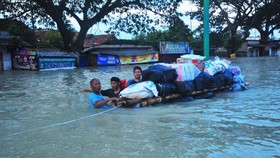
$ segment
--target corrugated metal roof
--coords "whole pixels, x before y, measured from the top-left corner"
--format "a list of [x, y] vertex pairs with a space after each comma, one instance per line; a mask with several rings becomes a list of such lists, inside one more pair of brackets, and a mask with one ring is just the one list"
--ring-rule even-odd
[[253, 41], [257, 40], [257, 41], [261, 39], [261, 38], [257, 36], [258, 37], [247, 37], [246, 40], [248, 41], [249, 40], [253, 40]]
[[125, 56], [134, 56], [150, 54], [157, 53], [157, 51], [153, 50], [153, 48], [152, 46], [140, 45], [101, 45], [93, 47], [84, 50], [84, 52], [88, 52], [91, 54], [107, 54]]
[[90, 54], [108, 54], [112, 55], [127, 56], [134, 56], [145, 55], [149, 54], [158, 53], [158, 52], [153, 50], [149, 50], [135, 51], [136, 50], [132, 51], [134, 50], [127, 51], [123, 51], [117, 50], [119, 51], [98, 51], [90, 52]]
[[30, 46], [32, 45], [24, 41], [18, 36], [13, 36], [11, 35], [7, 32], [5, 32], [1, 31], [0, 34], [0, 45], [6, 45], [4, 46], [11, 45], [17, 45], [19, 44], [23, 46]]
[[144, 48], [148, 49], [152, 49], [153, 48], [152, 46], [140, 45], [132, 45], [126, 44], [128, 45], [122, 44], [124, 45], [99, 45], [92, 48], [97, 49], [103, 49], [118, 48], [124, 48], [122, 49], [127, 48], [134, 48], [138, 49], [141, 48], [145, 49]]

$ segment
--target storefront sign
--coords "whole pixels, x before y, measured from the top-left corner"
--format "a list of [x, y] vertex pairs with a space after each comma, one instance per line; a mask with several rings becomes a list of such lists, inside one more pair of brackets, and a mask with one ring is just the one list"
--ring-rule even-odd
[[190, 46], [189, 48], [189, 43], [187, 42], [160, 42], [160, 53], [163, 54], [183, 54], [190, 53], [191, 51]]
[[37, 59], [39, 60], [39, 70], [43, 70], [46, 69], [44, 70], [53, 69], [59, 69], [72, 68], [76, 68], [75, 64], [76, 62], [76, 58], [53, 58], [47, 57], [49, 58], [41, 58]]
[[98, 60], [98, 65], [118, 65], [120, 64], [120, 60], [118, 56], [110, 55], [100, 54], [97, 56]]
[[13, 52], [13, 68], [18, 69], [23, 69], [34, 70], [38, 70], [37, 56], [37, 52], [34, 50], [21, 50]]
[[133, 56], [120, 56], [121, 65], [122, 64], [131, 64], [142, 63], [157, 62], [158, 60], [158, 53], [154, 53], [152, 54], [145, 55]]

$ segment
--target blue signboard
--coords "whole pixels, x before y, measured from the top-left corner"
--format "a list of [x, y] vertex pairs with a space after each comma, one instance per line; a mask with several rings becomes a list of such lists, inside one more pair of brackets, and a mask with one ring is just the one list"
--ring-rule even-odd
[[97, 58], [98, 58], [98, 65], [118, 65], [120, 64], [120, 60], [118, 56], [111, 55], [99, 54]]
[[160, 42], [160, 54], [182, 54], [191, 53], [191, 50], [188, 42]]
[[49, 58], [40, 58], [38, 59], [39, 63], [39, 68], [40, 70], [47, 69], [45, 70], [52, 69], [59, 69], [72, 68], [76, 68], [76, 58], [51, 58], [47, 57]]

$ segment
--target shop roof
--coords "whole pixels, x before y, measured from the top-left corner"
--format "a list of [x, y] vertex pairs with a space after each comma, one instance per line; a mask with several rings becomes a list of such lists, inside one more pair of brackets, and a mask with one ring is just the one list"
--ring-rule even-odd
[[89, 52], [91, 54], [103, 54], [120, 55], [125, 56], [140, 55], [151, 54], [156, 52], [158, 51], [153, 50], [153, 48], [152, 46], [140, 45], [98, 45], [98, 46], [87, 48], [83, 51], [85, 52]]
[[99, 35], [87, 34], [84, 41], [84, 47], [90, 47], [102, 44], [109, 41], [113, 40], [117, 40], [118, 39], [114, 36], [116, 35], [110, 34]]
[[16, 45], [25, 46], [27, 47], [32, 45], [24, 41], [18, 36], [11, 36], [8, 32], [0, 31], [0, 45], [6, 45], [4, 46], [12, 45]]

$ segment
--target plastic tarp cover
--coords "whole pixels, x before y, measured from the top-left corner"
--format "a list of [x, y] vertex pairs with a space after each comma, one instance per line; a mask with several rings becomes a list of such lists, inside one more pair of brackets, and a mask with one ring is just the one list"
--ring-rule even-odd
[[161, 65], [168, 66], [166, 67], [172, 68], [176, 70], [178, 76], [177, 77], [176, 81], [183, 81], [194, 80], [200, 73], [201, 72], [194, 64], [190, 63], [171, 64], [159, 63]]
[[205, 66], [204, 71], [207, 73], [212, 76], [219, 72], [223, 72], [224, 70], [228, 69], [230, 65], [228, 64], [226, 60], [223, 60], [217, 59], [215, 60], [210, 60], [205, 62]]
[[170, 82], [166, 83], [155, 83], [156, 87], [158, 91], [158, 95], [161, 96], [165, 96], [176, 93], [177, 88], [176, 87], [176, 83], [174, 82]]
[[158, 96], [158, 92], [154, 83], [155, 82], [149, 81], [144, 81], [142, 82], [133, 84], [126, 88], [120, 92], [120, 97], [131, 98], [131, 99], [136, 98], [147, 98], [156, 96], [156, 97]]
[[149, 66], [148, 69], [144, 70], [142, 73], [142, 79], [145, 81], [152, 81], [156, 83], [164, 83], [171, 82], [175, 81], [178, 75], [177, 74], [176, 70], [165, 66], [164, 65], [154, 64], [156, 65]]

